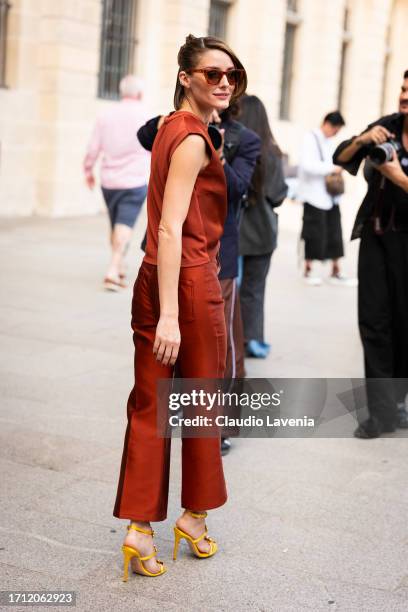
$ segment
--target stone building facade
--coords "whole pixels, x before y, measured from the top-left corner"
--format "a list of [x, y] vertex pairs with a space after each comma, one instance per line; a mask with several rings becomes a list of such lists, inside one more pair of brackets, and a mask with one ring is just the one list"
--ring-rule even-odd
[[250, 92], [259, 95], [266, 105], [274, 131], [281, 146], [295, 162], [299, 138], [304, 129], [317, 124], [325, 113], [340, 106], [346, 118], [348, 132], [356, 132], [381, 114], [395, 110], [402, 73], [408, 68], [408, 0], [222, 0], [0, 0], [0, 216], [40, 214], [54, 216], [93, 214], [101, 209], [101, 198], [87, 191], [83, 182], [81, 164], [85, 146], [95, 117], [106, 104], [116, 104], [112, 87], [122, 72], [132, 69], [145, 80], [146, 98], [153, 114], [171, 110], [177, 68], [175, 56], [187, 33], [204, 36], [209, 32], [223, 36], [238, 54], [248, 71]]

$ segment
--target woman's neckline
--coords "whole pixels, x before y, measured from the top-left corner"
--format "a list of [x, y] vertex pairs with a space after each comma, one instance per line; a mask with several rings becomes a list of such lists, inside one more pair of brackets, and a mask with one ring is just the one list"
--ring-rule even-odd
[[197, 119], [203, 126], [208, 127], [208, 123], [207, 125], [198, 115], [191, 111], [183, 109], [181, 109], [173, 112], [170, 116], [170, 117], [174, 117], [175, 115], [180, 114], [182, 113], [187, 114]]

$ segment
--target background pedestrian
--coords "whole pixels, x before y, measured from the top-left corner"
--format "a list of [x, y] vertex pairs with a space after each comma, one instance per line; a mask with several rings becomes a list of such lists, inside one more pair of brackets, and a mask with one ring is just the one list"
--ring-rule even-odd
[[323, 261], [332, 260], [332, 267], [330, 282], [334, 284], [355, 285], [355, 281], [347, 278], [341, 274], [339, 260], [344, 254], [340, 211], [339, 206], [340, 196], [345, 187], [340, 176], [342, 169], [334, 164], [332, 160], [334, 149], [333, 138], [346, 123], [340, 112], [336, 111], [327, 114], [324, 118], [321, 126], [306, 133], [302, 143], [299, 165], [298, 199], [303, 203], [303, 222], [301, 237], [304, 241], [305, 257], [304, 279], [307, 284], [314, 285], [321, 285], [323, 279], [312, 274], [312, 263], [316, 260]]
[[107, 207], [111, 226], [110, 238], [111, 250], [111, 259], [104, 280], [105, 290], [118, 291], [127, 286], [124, 260], [129, 244], [133, 228], [146, 196], [149, 171], [150, 156], [143, 148], [136, 137], [136, 132], [146, 120], [147, 114], [142, 99], [143, 95], [141, 82], [136, 76], [128, 75], [121, 80], [120, 87], [121, 101], [109, 107], [97, 120], [90, 139], [83, 165], [87, 185], [92, 190], [95, 185], [93, 169], [98, 157], [102, 155], [101, 166], [101, 183], [103, 196]]
[[248, 193], [248, 205], [243, 214], [240, 230], [240, 254], [242, 258], [242, 279], [240, 289], [240, 294], [245, 342], [248, 355], [263, 358], [269, 353], [270, 345], [264, 341], [264, 302], [266, 278], [269, 270], [272, 254], [277, 245], [278, 217], [275, 208], [281, 205], [287, 194], [287, 186], [284, 180], [281, 151], [274, 138], [268, 120], [266, 110], [262, 102], [256, 95], [242, 97], [238, 119], [248, 128], [254, 131], [261, 138], [261, 150]]

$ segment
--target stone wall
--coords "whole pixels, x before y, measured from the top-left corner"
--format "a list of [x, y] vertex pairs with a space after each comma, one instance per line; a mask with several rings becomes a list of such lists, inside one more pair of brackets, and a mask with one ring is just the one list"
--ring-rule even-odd
[[[97, 99], [97, 86], [102, 2], [98, 0], [12, 0], [9, 21], [7, 56], [7, 89], [0, 89], [0, 215], [23, 215], [38, 214], [52, 216], [93, 214], [102, 208], [100, 192], [90, 193], [84, 186], [81, 165], [85, 147], [95, 117], [105, 105], [115, 103]], [[279, 108], [286, 11], [286, 0], [235, 0], [230, 7], [227, 39], [248, 69], [249, 92], [258, 94], [266, 104], [273, 128], [283, 149], [296, 161], [299, 139], [303, 130], [319, 123], [323, 115], [337, 105], [343, 23], [345, 0], [299, 0], [300, 23], [297, 30], [290, 121], [279, 121]], [[347, 122], [345, 133], [358, 131], [381, 113], [382, 104], [386, 113], [395, 110], [402, 72], [408, 68], [408, 3], [404, 0], [353, 0], [350, 4], [350, 25], [351, 37], [344, 95], [344, 112]], [[139, 0], [136, 33], [138, 43], [135, 55], [135, 68], [146, 84], [146, 99], [153, 114], [171, 110], [177, 69], [176, 62], [177, 50], [187, 34], [206, 35], [210, 0]], [[384, 101], [382, 93], [383, 73], [389, 23], [390, 28], [390, 49]]]

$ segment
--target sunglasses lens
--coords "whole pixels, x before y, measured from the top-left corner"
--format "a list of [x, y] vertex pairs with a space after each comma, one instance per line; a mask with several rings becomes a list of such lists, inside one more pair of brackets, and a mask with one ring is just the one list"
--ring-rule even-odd
[[239, 82], [240, 78], [240, 72], [237, 70], [232, 70], [227, 72], [227, 79], [229, 84], [231, 85], [235, 85]]
[[213, 69], [214, 70], [207, 70], [205, 74], [207, 82], [212, 85], [216, 85], [220, 82], [222, 74], [221, 71]]

